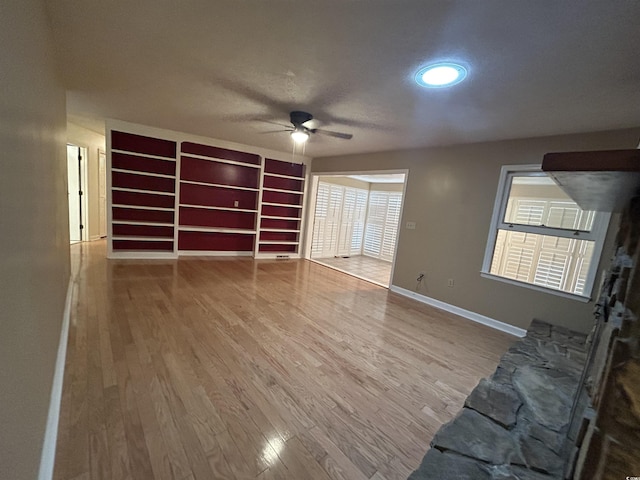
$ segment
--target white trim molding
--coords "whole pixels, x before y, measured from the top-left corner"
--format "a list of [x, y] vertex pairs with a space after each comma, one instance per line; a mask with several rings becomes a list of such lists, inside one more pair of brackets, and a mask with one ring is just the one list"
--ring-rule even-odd
[[491, 318], [447, 303], [403, 288], [391, 284], [390, 291], [400, 295], [411, 298], [422, 303], [432, 306], [467, 319], [490, 327], [518, 337], [524, 337], [527, 331], [526, 330]]
[[54, 472], [55, 455], [61, 402], [67, 346], [73, 295], [74, 284], [72, 276], [69, 281], [65, 303], [59, 342], [51, 391], [50, 402], [39, 470], [38, 480], [51, 480]]

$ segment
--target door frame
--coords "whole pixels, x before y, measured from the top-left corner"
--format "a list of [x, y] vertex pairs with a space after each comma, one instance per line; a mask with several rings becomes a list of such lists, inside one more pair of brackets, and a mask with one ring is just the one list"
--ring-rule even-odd
[[402, 225], [402, 221], [407, 184], [409, 173], [409, 169], [387, 169], [383, 170], [368, 170], [346, 171], [324, 172], [311, 172], [309, 177], [310, 181], [310, 187], [308, 190], [308, 200], [305, 215], [306, 222], [305, 231], [305, 236], [303, 244], [303, 258], [311, 261], [315, 261], [311, 256], [311, 246], [313, 238], [313, 229], [315, 222], [315, 210], [319, 177], [328, 176], [372, 175], [391, 174], [405, 174], [404, 180], [400, 213], [400, 219], [394, 247], [394, 252], [391, 269], [389, 288], [391, 288], [395, 269], [399, 239]]

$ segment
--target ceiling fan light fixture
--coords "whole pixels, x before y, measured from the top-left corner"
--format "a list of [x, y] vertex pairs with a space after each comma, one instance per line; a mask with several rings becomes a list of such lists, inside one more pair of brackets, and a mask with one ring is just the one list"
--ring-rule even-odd
[[459, 64], [448, 62], [443, 62], [428, 65], [419, 69], [415, 76], [415, 80], [418, 85], [431, 88], [438, 88], [451, 86], [460, 83], [466, 78], [467, 74], [466, 68]]
[[305, 143], [309, 138], [309, 133], [305, 131], [306, 130], [300, 128], [296, 128], [295, 130], [291, 132], [291, 136], [295, 143]]

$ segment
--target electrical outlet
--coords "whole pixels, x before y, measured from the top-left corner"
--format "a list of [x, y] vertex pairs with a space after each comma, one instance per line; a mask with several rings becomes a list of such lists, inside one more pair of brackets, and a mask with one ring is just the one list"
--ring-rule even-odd
[[406, 222], [406, 228], [409, 229], [414, 230], [416, 227], [416, 222]]
[[239, 202], [240, 201], [236, 200], [234, 202], [234, 207], [239, 207]]
[[454, 279], [448, 279], [447, 284], [448, 287], [454, 287]]

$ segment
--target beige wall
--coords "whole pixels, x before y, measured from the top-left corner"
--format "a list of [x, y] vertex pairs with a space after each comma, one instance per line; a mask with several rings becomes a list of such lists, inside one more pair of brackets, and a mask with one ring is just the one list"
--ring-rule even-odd
[[67, 126], [67, 142], [87, 149], [87, 185], [85, 189], [87, 194], [88, 212], [88, 228], [87, 239], [91, 240], [95, 240], [99, 238], [100, 229], [99, 218], [99, 185], [98, 181], [99, 177], [98, 150], [106, 152], [105, 136], [69, 122]]
[[55, 77], [50, 35], [42, 2], [38, 0], [0, 1], [0, 143], [2, 154], [2, 171], [0, 175], [0, 332], [0, 479], [24, 480], [37, 478], [49, 405], [54, 367], [60, 336], [66, 292], [70, 274], [65, 140], [65, 93]]
[[[400, 229], [400, 233], [393, 285], [410, 290], [416, 290], [416, 278], [419, 272], [425, 272], [425, 283], [418, 293], [525, 329], [533, 317], [582, 331], [589, 329], [592, 322], [593, 302], [585, 303], [482, 277], [479, 273], [482, 265], [501, 166], [509, 164], [539, 164], [546, 152], [607, 149], [635, 148], [640, 134], [639, 129], [517, 140], [437, 148], [386, 152], [338, 157], [315, 158], [312, 165], [313, 172], [359, 172], [368, 170], [409, 169], [401, 226], [408, 221], [416, 222], [416, 230]], [[612, 225], [606, 245], [603, 264], [607, 266], [616, 225]], [[454, 288], [447, 287], [448, 278], [454, 279]]]

